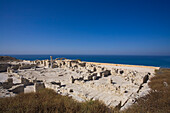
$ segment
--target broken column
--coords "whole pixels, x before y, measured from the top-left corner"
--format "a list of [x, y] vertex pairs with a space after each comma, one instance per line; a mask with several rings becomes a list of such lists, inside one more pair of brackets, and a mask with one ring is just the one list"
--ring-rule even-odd
[[109, 84], [113, 84], [111, 83], [113, 82], [111, 78], [109, 78], [108, 81]]
[[49, 68], [50, 67], [49, 60], [46, 60], [45, 63], [47, 68]]
[[10, 69], [12, 68], [8, 67], [7, 68], [7, 73], [10, 73]]
[[44, 59], [43, 62], [43, 66], [46, 66], [46, 63]]
[[71, 83], [74, 83], [75, 80], [73, 76], [72, 75], [70, 79]]
[[52, 68], [53, 63], [52, 56], [50, 56], [50, 68]]

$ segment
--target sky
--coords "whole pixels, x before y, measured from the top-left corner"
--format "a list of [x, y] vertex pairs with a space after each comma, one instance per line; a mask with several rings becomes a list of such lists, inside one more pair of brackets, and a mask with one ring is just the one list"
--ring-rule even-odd
[[170, 55], [170, 0], [0, 0], [0, 54], [66, 54], [106, 55]]

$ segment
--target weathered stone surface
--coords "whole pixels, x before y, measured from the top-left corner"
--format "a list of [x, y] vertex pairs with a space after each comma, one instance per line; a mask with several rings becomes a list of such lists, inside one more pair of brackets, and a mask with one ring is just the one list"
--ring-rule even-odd
[[21, 64], [20, 69], [30, 69], [37, 66], [36, 64]]
[[71, 83], [74, 83], [75, 80], [73, 76], [72, 75], [70, 79]]
[[110, 70], [106, 70], [104, 71], [103, 71], [102, 75], [105, 77], [109, 76], [110, 74], [111, 76], [111, 71]]
[[24, 86], [30, 85], [34, 83], [30, 82], [31, 81], [25, 78], [21, 77], [21, 83], [25, 85]]
[[[94, 65], [91, 63], [87, 63], [76, 60], [69, 60], [57, 59], [52, 61], [53, 66], [57, 66], [49, 69], [51, 60], [38, 60], [30, 62], [23, 62], [20, 64], [24, 63], [32, 64], [34, 62], [39, 67], [35, 69], [37, 70], [31, 69], [23, 69], [13, 73], [12, 74], [13, 77], [16, 72], [18, 74], [16, 75], [24, 75], [24, 78], [26, 78], [26, 82], [21, 82], [25, 85], [29, 83], [27, 80], [30, 80], [35, 82], [34, 86], [34, 90], [37, 91], [44, 88], [49, 88], [54, 89], [57, 93], [70, 96], [77, 100], [98, 100], [102, 101], [107, 105], [113, 107], [117, 106], [120, 102], [122, 102], [121, 106], [125, 104], [123, 107], [127, 107], [125, 102], [127, 101], [127, 104], [130, 105], [131, 101], [137, 96], [133, 96], [130, 94], [137, 94], [139, 98], [139, 96], [143, 95], [142, 92], [144, 92], [149, 89], [147, 86], [147, 81], [145, 84], [141, 85], [143, 82], [143, 78], [145, 78], [145, 75], [149, 75], [150, 78], [154, 75], [152, 70], [150, 74], [147, 73], [151, 71], [147, 71], [134, 70], [133, 68], [129, 67], [125, 69], [121, 67], [106, 65]], [[142, 86], [138, 93], [137, 92], [140, 87], [140, 85]], [[21, 66], [26, 65], [24, 64]]]
[[34, 91], [36, 92], [45, 88], [45, 86], [43, 82], [36, 82], [34, 85]]
[[86, 65], [86, 63], [80, 63], [78, 64], [82, 67], [85, 67]]
[[13, 85], [13, 79], [12, 78], [8, 78], [7, 81], [2, 83], [2, 87], [5, 89], [8, 89], [12, 87]]
[[24, 93], [24, 85], [22, 84], [18, 85], [11, 86], [13, 87], [9, 89], [9, 91], [17, 94], [22, 93]]
[[98, 72], [97, 75], [97, 77], [101, 78], [102, 76], [102, 72]]

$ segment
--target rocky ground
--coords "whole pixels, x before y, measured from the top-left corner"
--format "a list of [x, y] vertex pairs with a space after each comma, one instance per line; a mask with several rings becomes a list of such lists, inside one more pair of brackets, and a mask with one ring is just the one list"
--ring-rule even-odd
[[[107, 105], [111, 107], [118, 107], [122, 110], [128, 107], [132, 104], [136, 102], [136, 99], [147, 94], [150, 89], [148, 86], [149, 79], [154, 76], [154, 70], [159, 68], [149, 67], [132, 66], [134, 67], [126, 66], [119, 66], [108, 64], [98, 64], [78, 61], [68, 60], [56, 59], [54, 60], [46, 60], [26, 61], [10, 62], [10, 64], [13, 64], [13, 67], [8, 67], [6, 72], [1, 72], [0, 75], [1, 84], [0, 93], [1, 97], [8, 97], [10, 92], [10, 96], [14, 96], [17, 93], [22, 91], [26, 92], [36, 91], [42, 88], [49, 88], [53, 89], [58, 93], [62, 95], [67, 95], [79, 101], [94, 100], [101, 100]], [[10, 88], [4, 88], [5, 81], [10, 85], [9, 79], [7, 82], [6, 80], [9, 78], [13, 78], [13, 82]], [[11, 92], [14, 91], [15, 93]], [[23, 89], [24, 84], [24, 90]]]

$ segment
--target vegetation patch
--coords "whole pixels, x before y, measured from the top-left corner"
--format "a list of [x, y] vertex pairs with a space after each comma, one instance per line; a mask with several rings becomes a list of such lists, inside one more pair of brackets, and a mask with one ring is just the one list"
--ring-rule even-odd
[[149, 82], [149, 86], [152, 90], [149, 94], [144, 97], [138, 99], [136, 104], [132, 105], [129, 109], [126, 110], [127, 113], [134, 113], [138, 112], [143, 113], [149, 112], [147, 113], [170, 113], [170, 69], [159, 69], [161, 70], [156, 70], [156, 74], [155, 77], [151, 78], [151, 82]]
[[89, 101], [81, 103], [74, 100], [70, 97], [66, 96], [62, 96], [57, 94], [53, 90], [49, 89], [45, 89], [38, 92], [34, 93], [32, 93], [20, 94], [14, 97], [5, 98], [1, 98], [0, 101], [0, 112], [7, 113], [90, 113], [94, 112], [99, 113], [105, 113], [111, 111], [110, 109], [101, 102], [97, 101]]

